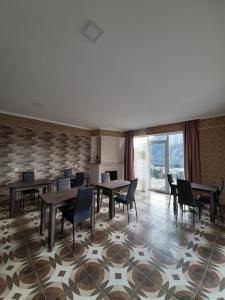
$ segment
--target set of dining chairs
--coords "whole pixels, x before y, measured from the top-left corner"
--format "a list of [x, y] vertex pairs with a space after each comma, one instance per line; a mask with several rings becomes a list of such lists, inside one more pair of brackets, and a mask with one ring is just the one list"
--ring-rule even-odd
[[[64, 224], [65, 219], [72, 224], [73, 236], [73, 252], [75, 247], [75, 226], [85, 220], [89, 218], [91, 226], [91, 236], [93, 241], [93, 234], [92, 213], [94, 213], [91, 208], [92, 204], [93, 198], [96, 194], [93, 187], [87, 187], [79, 186], [78, 193], [76, 201], [58, 209], [62, 212], [61, 227], [61, 233], [63, 238]], [[138, 178], [131, 180], [128, 190], [126, 194], [121, 193], [117, 194], [116, 193], [115, 202], [120, 203], [127, 206], [128, 223], [129, 221], [129, 205], [134, 202], [136, 214], [137, 219], [137, 211], [135, 197], [135, 191], [137, 186]], [[57, 190], [61, 191], [70, 189], [71, 187], [70, 176], [62, 178], [57, 180]], [[102, 183], [110, 182], [110, 177], [109, 173], [102, 173], [101, 176]], [[102, 192], [101, 198], [101, 202], [104, 195]]]
[[[85, 177], [85, 173], [83, 172], [76, 172], [76, 173], [75, 177], [73, 174], [73, 170], [71, 169], [65, 169], [64, 172], [64, 177], [57, 180], [57, 191], [59, 189], [58, 184], [61, 185], [67, 185], [68, 188], [73, 187], [80, 187], [84, 185]], [[24, 190], [21, 192], [20, 203], [20, 204], [23, 208], [25, 203], [26, 198], [31, 197], [35, 202], [37, 198], [38, 206], [39, 208], [39, 189], [35, 188], [31, 188], [31, 189]], [[35, 181], [35, 175], [34, 171], [26, 171], [22, 173], [22, 181], [27, 183], [31, 183]]]
[[[198, 208], [199, 214], [199, 220], [201, 217], [201, 213], [202, 209], [206, 206], [203, 205], [210, 205], [210, 196], [208, 195], [204, 195], [198, 194], [196, 198], [195, 194], [193, 192], [190, 180], [181, 179], [177, 179], [177, 185], [173, 185], [174, 181], [173, 176], [172, 174], [167, 174], [167, 178], [170, 188], [170, 193], [169, 202], [168, 206], [170, 206], [171, 195], [172, 196], [178, 197], [178, 202], [180, 206], [183, 216], [184, 206], [188, 206], [192, 208], [193, 218], [193, 225], [194, 223], [195, 208]], [[219, 207], [222, 223], [224, 221], [222, 209], [219, 199], [224, 187], [224, 178], [221, 178], [218, 183], [217, 188], [215, 200], [215, 204]]]

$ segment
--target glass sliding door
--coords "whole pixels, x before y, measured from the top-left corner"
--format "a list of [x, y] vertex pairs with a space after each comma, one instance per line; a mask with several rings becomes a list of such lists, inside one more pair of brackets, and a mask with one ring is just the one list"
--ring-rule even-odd
[[162, 134], [158, 135], [153, 135], [148, 137], [149, 161], [149, 189], [162, 192], [169, 192], [169, 186], [167, 180], [167, 174], [172, 173], [175, 179], [178, 178], [184, 178], [184, 165], [183, 142], [183, 134], [179, 132], [179, 133]]
[[161, 134], [134, 138], [134, 173], [135, 177], [138, 177], [138, 189], [144, 191], [148, 189], [161, 192], [168, 193], [169, 191], [169, 186], [167, 180], [167, 174], [172, 173], [174, 178], [184, 178], [184, 162], [183, 139], [183, 132], [177, 132], [175, 133]]
[[168, 145], [167, 140], [163, 140], [161, 141], [151, 141], [149, 145], [149, 154], [150, 162], [149, 160], [150, 166], [150, 188], [153, 190], [165, 191], [167, 190], [166, 185], [166, 178], [165, 174], [167, 173], [167, 164], [168, 166], [167, 157], [167, 151]]
[[183, 139], [183, 134], [181, 133], [174, 133], [168, 135], [169, 143], [169, 173], [173, 174], [173, 176], [176, 180], [178, 178], [183, 179], [185, 178], [184, 173], [184, 158]]

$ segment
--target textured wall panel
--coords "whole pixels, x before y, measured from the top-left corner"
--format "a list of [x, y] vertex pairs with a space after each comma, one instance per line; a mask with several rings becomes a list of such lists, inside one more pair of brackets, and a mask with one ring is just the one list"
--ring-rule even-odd
[[5, 199], [8, 194], [7, 183], [19, 180], [23, 171], [34, 169], [36, 178], [51, 178], [51, 179], [63, 176], [63, 170], [66, 168], [72, 168], [75, 170], [89, 172], [90, 152], [90, 137], [84, 136], [78, 136], [71, 134], [44, 131], [36, 129], [31, 129], [16, 127], [5, 126], [0, 124], [0, 200]]

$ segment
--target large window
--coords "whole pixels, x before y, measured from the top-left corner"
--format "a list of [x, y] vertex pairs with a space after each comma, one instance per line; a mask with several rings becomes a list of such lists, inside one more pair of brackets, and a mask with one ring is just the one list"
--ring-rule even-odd
[[168, 192], [169, 188], [166, 175], [168, 173], [172, 173], [175, 178], [184, 178], [184, 162], [183, 139], [183, 135], [182, 131], [177, 133], [173, 133], [154, 135], [138, 138], [134, 138], [134, 154], [135, 152], [134, 161], [135, 174], [140, 180], [139, 187], [143, 190], [148, 189], [166, 192]]

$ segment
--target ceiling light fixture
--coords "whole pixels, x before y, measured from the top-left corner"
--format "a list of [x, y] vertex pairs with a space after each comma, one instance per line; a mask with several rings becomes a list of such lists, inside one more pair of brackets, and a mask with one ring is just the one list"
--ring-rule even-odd
[[103, 33], [103, 32], [100, 28], [100, 27], [96, 25], [93, 21], [89, 20], [82, 30], [82, 34], [90, 41], [92, 42], [96, 42], [100, 37]]

